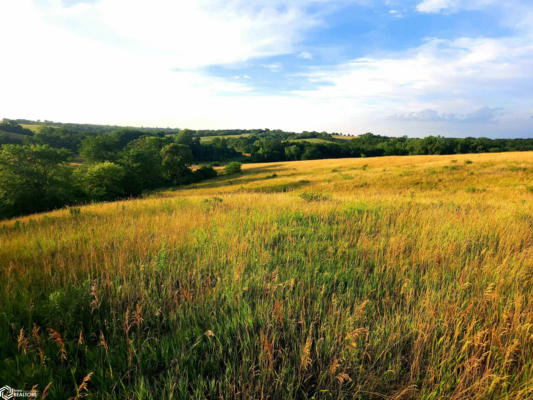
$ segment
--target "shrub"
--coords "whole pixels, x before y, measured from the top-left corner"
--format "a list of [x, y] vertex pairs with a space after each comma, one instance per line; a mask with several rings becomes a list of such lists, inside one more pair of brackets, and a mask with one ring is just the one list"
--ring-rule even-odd
[[226, 173], [226, 174], [230, 175], [232, 174], [236, 174], [241, 172], [241, 165], [243, 165], [239, 162], [234, 161], [227, 164], [224, 169]]
[[82, 189], [90, 200], [96, 200], [101, 201], [117, 199], [125, 194], [124, 186], [125, 168], [112, 162], [106, 161], [104, 162], [91, 165], [85, 172], [82, 172], [81, 183]]
[[193, 172], [198, 181], [209, 179], [213, 178], [217, 176], [217, 172], [210, 166], [203, 166]]

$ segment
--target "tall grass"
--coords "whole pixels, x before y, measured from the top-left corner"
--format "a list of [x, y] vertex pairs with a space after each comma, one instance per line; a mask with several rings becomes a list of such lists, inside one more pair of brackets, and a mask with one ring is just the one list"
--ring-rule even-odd
[[469, 399], [525, 399], [533, 397], [533, 229], [533, 196], [526, 188], [533, 183], [533, 153], [508, 153], [460, 156], [398, 157], [357, 160], [327, 160], [243, 166], [244, 174], [172, 192], [159, 192], [145, 199], [85, 206], [74, 212], [64, 210], [7, 221], [0, 225], [0, 384], [22, 389], [34, 387], [46, 398], [158, 399], [162, 398]]

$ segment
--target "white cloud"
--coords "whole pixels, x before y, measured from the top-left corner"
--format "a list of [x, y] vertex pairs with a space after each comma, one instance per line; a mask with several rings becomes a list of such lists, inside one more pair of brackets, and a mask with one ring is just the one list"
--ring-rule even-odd
[[282, 64], [278, 62], [274, 63], [272, 63], [263, 65], [263, 67], [271, 71], [272, 72], [278, 72], [282, 70]]
[[297, 44], [308, 30], [323, 23], [323, 17], [340, 5], [355, 0], [206, 0], [186, 1], [164, 0], [98, 0], [88, 3], [77, 3], [73, 5], [61, 0], [40, 0], [42, 16], [48, 22], [96, 39], [101, 31], [106, 33], [106, 43], [112, 38], [113, 43], [121, 47], [127, 47], [139, 54], [165, 56], [167, 62], [178, 68], [190, 68], [209, 65], [241, 62], [253, 58], [264, 57], [295, 52]]
[[[497, 0], [423, 0], [416, 6], [416, 10], [422, 13], [433, 13], [448, 12], [446, 13], [456, 12], [460, 10], [471, 10], [483, 8], [490, 5], [497, 3]], [[512, 0], [506, 0], [509, 1], [514, 1]]]
[[310, 52], [304, 51], [302, 52], [298, 55], [300, 58], [309, 60], [313, 58], [313, 56]]
[[442, 127], [450, 128], [450, 124], [462, 122], [490, 123], [496, 119], [504, 121], [509, 110], [513, 110], [515, 118], [524, 120], [533, 98], [532, 94], [533, 84], [529, 75], [533, 68], [533, 43], [525, 38], [514, 37], [502, 39], [478, 38], [462, 38], [454, 40], [431, 39], [421, 46], [402, 53], [391, 54], [387, 57], [364, 57], [329, 69], [319, 69], [306, 75], [317, 87], [313, 90], [296, 92], [299, 96], [340, 105], [349, 113], [343, 117], [345, 121], [369, 123], [368, 129], [380, 127], [394, 134], [392, 122], [382, 123], [387, 115], [396, 115], [396, 121], [430, 121], [442, 123]]
[[395, 9], [390, 9], [388, 13], [397, 18], [402, 18], [404, 17], [403, 13]]
[[457, 0], [425, 0], [418, 4], [416, 8], [419, 12], [428, 13], [435, 13], [455, 7]]

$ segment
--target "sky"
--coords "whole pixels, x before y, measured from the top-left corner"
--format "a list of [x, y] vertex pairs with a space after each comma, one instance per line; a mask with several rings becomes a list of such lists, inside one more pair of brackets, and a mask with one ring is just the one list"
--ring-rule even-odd
[[5, 0], [0, 3], [0, 49], [0, 118], [23, 118], [71, 122], [200, 129], [266, 128], [296, 131], [312, 130], [356, 134], [367, 132], [391, 136], [441, 136], [533, 137], [533, 2], [529, 0], [123, 0]]

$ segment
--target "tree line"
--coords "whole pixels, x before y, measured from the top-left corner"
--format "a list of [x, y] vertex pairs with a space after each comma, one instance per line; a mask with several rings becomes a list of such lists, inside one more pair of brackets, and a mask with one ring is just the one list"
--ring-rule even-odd
[[217, 173], [212, 166], [205, 165], [192, 169], [191, 165], [196, 162], [192, 137], [186, 132], [172, 136], [150, 136], [141, 131], [122, 129], [103, 135], [89, 136], [81, 139], [75, 134], [71, 135], [62, 128], [44, 128], [23, 144], [6, 143], [0, 146], [0, 218], [6, 218], [59, 208], [68, 205], [81, 204], [93, 201], [105, 201], [141, 195], [145, 191], [167, 186], [173, 186], [196, 182], [215, 177]]

